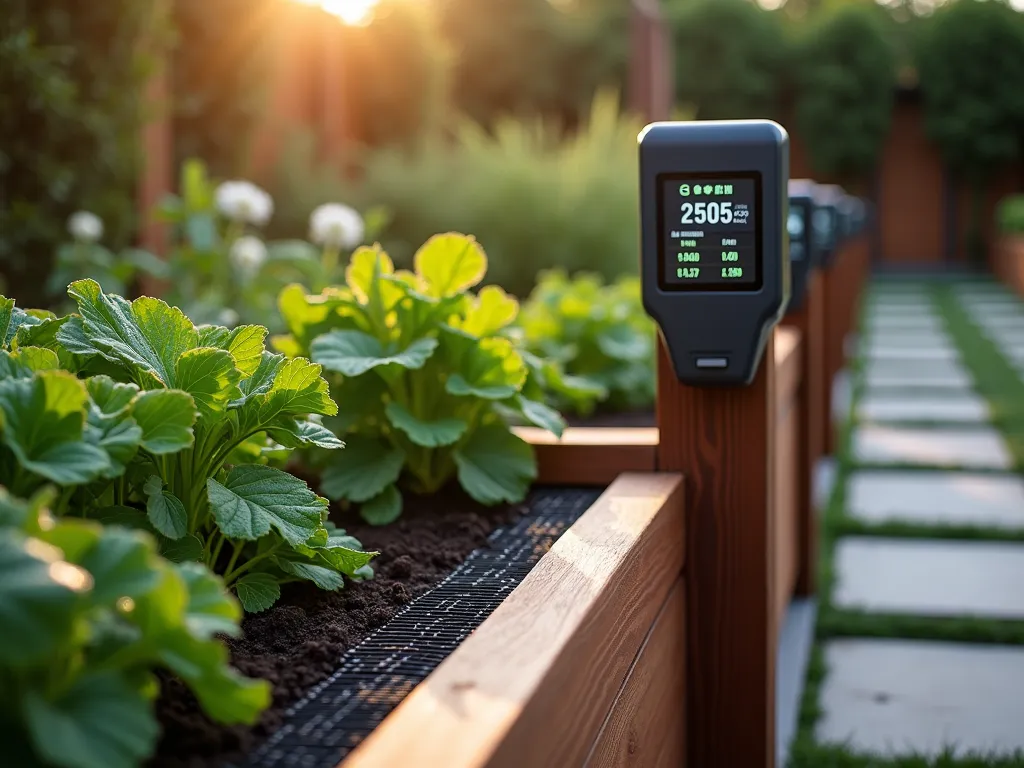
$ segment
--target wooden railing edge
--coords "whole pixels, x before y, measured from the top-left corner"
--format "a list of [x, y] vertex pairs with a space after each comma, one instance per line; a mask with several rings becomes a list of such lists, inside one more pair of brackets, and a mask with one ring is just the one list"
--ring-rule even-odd
[[390, 768], [414, 763], [419, 768], [478, 768], [510, 765], [553, 766], [580, 764], [587, 758], [637, 654], [682, 570], [685, 550], [682, 475], [672, 473], [622, 474], [559, 540], [493, 614], [404, 701], [341, 765], [345, 768]]

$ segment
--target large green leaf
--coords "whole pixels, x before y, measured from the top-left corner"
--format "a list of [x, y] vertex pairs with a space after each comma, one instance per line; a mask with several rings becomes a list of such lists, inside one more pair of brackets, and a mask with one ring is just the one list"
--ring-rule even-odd
[[242, 606], [247, 613], [263, 612], [273, 606], [280, 597], [280, 586], [277, 580], [273, 575], [265, 573], [250, 573], [242, 576], [234, 585], [237, 596]]
[[303, 481], [283, 471], [268, 466], [247, 465], [234, 467], [222, 484], [211, 478], [207, 482], [208, 494], [212, 512], [219, 528], [228, 538], [254, 540], [266, 534], [273, 528], [290, 544], [303, 544], [321, 525], [321, 517], [327, 506], [327, 500], [317, 496]]
[[503, 291], [500, 287], [491, 285], [483, 288], [470, 306], [463, 321], [457, 325], [467, 333], [480, 337], [493, 335], [513, 322], [518, 314], [518, 302]]
[[501, 425], [487, 425], [476, 431], [467, 443], [454, 453], [454, 457], [458, 470], [459, 481], [468, 494], [481, 503], [490, 505], [502, 502], [514, 503], [523, 500], [537, 473], [535, 459], [530, 446]]
[[347, 285], [357, 299], [367, 305], [370, 311], [382, 316], [389, 312], [401, 298], [405, 296], [405, 291], [401, 285], [389, 281], [385, 278], [394, 274], [394, 266], [389, 256], [378, 246], [362, 246], [352, 254], [345, 272]]
[[38, 540], [5, 531], [0, 538], [0, 627], [0, 666], [17, 667], [50, 657], [68, 638], [80, 593], [89, 590], [90, 578], [84, 571], [65, 562], [59, 550]]
[[403, 507], [403, 500], [400, 492], [395, 484], [391, 484], [378, 494], [364, 503], [360, 508], [360, 514], [370, 525], [387, 525], [396, 520], [401, 514]]
[[100, 413], [105, 416], [115, 416], [127, 410], [139, 392], [138, 387], [132, 384], [119, 383], [107, 375], [91, 376], [85, 383], [89, 395], [93, 404]]
[[385, 409], [386, 415], [393, 426], [406, 434], [414, 444], [426, 447], [437, 447], [451, 445], [457, 442], [469, 427], [465, 421], [455, 418], [444, 418], [432, 421], [423, 421], [417, 418], [398, 402], [390, 402]]
[[185, 351], [178, 359], [175, 368], [175, 381], [178, 388], [190, 394], [200, 412], [205, 415], [217, 414], [225, 410], [229, 402], [241, 395], [238, 385], [241, 375], [235, 365], [235, 360], [228, 351], [207, 347]]
[[565, 428], [565, 422], [559, 412], [541, 402], [518, 396], [517, 403], [523, 415], [533, 424], [547, 430], [560, 438]]
[[11, 330], [11, 323], [15, 307], [15, 301], [4, 296], [0, 295], [0, 346], [9, 346], [11, 340], [14, 336], [14, 331]]
[[243, 377], [250, 376], [256, 371], [262, 359], [267, 328], [256, 325], [235, 327], [230, 333], [226, 349], [234, 358], [236, 366], [241, 373]]
[[396, 364], [408, 369], [418, 369], [423, 367], [438, 345], [437, 340], [431, 337], [420, 338], [401, 351], [386, 349], [376, 338], [360, 331], [342, 330], [328, 333], [314, 339], [311, 346], [311, 359], [325, 368], [349, 376], [358, 376], [379, 366]]
[[451, 375], [446, 383], [446, 391], [457, 396], [468, 396], [494, 400], [506, 399], [518, 393], [526, 381], [527, 368], [511, 341], [500, 337], [481, 339], [463, 358], [458, 373]]
[[314, 414], [330, 416], [337, 413], [337, 406], [330, 397], [328, 384], [321, 375], [321, 366], [310, 362], [302, 358], [295, 358], [282, 363], [276, 372], [271, 386], [265, 393], [257, 396], [260, 423], [268, 423], [279, 415], [301, 415]]
[[156, 530], [168, 538], [175, 540], [180, 539], [188, 533], [188, 515], [183, 503], [172, 492], [163, 490], [164, 482], [158, 475], [151, 475], [144, 485], [143, 490], [147, 497], [147, 512], [148, 518]]
[[69, 688], [50, 701], [32, 689], [26, 696], [23, 709], [27, 726], [42, 757], [51, 764], [65, 768], [132, 768], [152, 753], [159, 731], [157, 723], [151, 712], [150, 704], [137, 685], [130, 683], [128, 677], [111, 671], [84, 674]]
[[210, 639], [217, 633], [236, 637], [240, 632], [238, 623], [242, 615], [238, 605], [224, 588], [223, 582], [200, 563], [182, 563], [176, 567], [188, 588], [189, 598], [185, 621], [189, 630], [194, 636], [204, 639]]
[[314, 446], [326, 449], [341, 449], [345, 447], [345, 443], [341, 440], [330, 430], [321, 424], [310, 421], [302, 421], [289, 417], [284, 417], [275, 421], [267, 430], [268, 435], [283, 446], [291, 448], [299, 448], [305, 446]]
[[291, 560], [284, 558], [277, 558], [277, 564], [284, 572], [302, 579], [312, 582], [321, 589], [329, 591], [335, 591], [344, 587], [344, 580], [341, 574], [330, 568], [305, 562]]
[[221, 643], [214, 640], [198, 639], [183, 629], [164, 637], [161, 659], [169, 668], [185, 681], [195, 694], [202, 708], [213, 720], [223, 723], [236, 723], [253, 724], [270, 702], [271, 693], [268, 681], [249, 679], [237, 673], [228, 663], [227, 648]]
[[414, 255], [414, 265], [417, 275], [427, 282], [429, 296], [435, 297], [445, 297], [459, 293], [479, 283], [486, 271], [487, 265], [486, 257], [482, 248], [473, 237], [455, 233], [449, 233], [432, 236]]
[[[182, 354], [198, 346], [198, 333], [192, 323], [179, 309], [171, 307], [159, 299], [144, 296], [131, 303], [119, 296], [105, 294], [94, 280], [80, 280], [71, 284], [68, 293], [77, 303], [82, 319], [86, 349], [124, 367], [140, 382], [154, 379], [170, 388], [176, 388], [175, 367]], [[57, 334], [62, 344], [80, 344], [81, 340], [69, 332], [68, 323]]]
[[32, 372], [57, 369], [61, 366], [57, 353], [49, 349], [42, 347], [26, 346], [18, 348], [15, 352], [10, 353], [4, 352], [5, 355], [9, 354], [12, 361]]
[[321, 489], [330, 498], [361, 502], [369, 500], [397, 481], [405, 462], [405, 454], [401, 449], [391, 447], [380, 440], [354, 434], [349, 438], [345, 449], [336, 453], [323, 473]]
[[110, 460], [104, 451], [83, 439], [86, 410], [88, 399], [84, 384], [69, 373], [62, 371], [45, 371], [37, 374], [31, 379], [16, 379], [0, 382], [0, 423], [3, 441], [14, 453], [18, 461], [26, 470], [62, 485], [84, 484], [94, 479], [110, 467]]
[[603, 353], [614, 360], [627, 361], [646, 361], [653, 353], [653, 337], [639, 332], [625, 325], [620, 324], [607, 329], [598, 337], [597, 342], [600, 349]]
[[[154, 552], [151, 540], [145, 534], [127, 529], [113, 527], [105, 528], [95, 543], [77, 563], [91, 574], [94, 584], [90, 598], [94, 604], [110, 604], [122, 597], [135, 597], [154, 588], [158, 579], [158, 572], [154, 564]], [[67, 521], [61, 527], [74, 528], [76, 521]]]
[[46, 348], [56, 352], [61, 348], [57, 340], [57, 334], [60, 329], [70, 318], [66, 317], [43, 318], [38, 324], [24, 324], [17, 328], [13, 344], [17, 349], [30, 346]]
[[152, 390], [141, 394], [135, 402], [132, 409], [132, 416], [143, 431], [142, 445], [146, 450], [155, 455], [175, 453], [193, 444], [193, 425], [197, 417], [197, 413], [193, 399], [188, 393], [177, 390]]
[[285, 356], [264, 351], [259, 364], [250, 376], [241, 380], [239, 384], [241, 396], [237, 402], [231, 404], [233, 408], [241, 408], [249, 398], [267, 393], [273, 385], [278, 372], [285, 362]]

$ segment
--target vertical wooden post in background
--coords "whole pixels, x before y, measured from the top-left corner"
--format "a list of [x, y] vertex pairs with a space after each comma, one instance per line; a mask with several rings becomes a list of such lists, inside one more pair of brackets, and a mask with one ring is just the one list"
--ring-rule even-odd
[[842, 246], [835, 255], [832, 265], [826, 270], [824, 283], [826, 340], [825, 341], [826, 401], [824, 413], [825, 449], [827, 454], [834, 455], [836, 448], [836, 433], [833, 416], [833, 389], [836, 376], [842, 368], [843, 360], [843, 342], [847, 320], [845, 311], [848, 276], [846, 247]]
[[664, 20], [657, 0], [630, 0], [630, 49], [627, 98], [629, 110], [650, 122], [670, 119], [674, 95], [674, 70], [670, 30]]
[[[143, 105], [142, 150], [140, 177], [137, 193], [137, 202], [139, 226], [139, 245], [143, 248], [162, 255], [167, 251], [167, 226], [153, 215], [159, 201], [174, 189], [173, 94], [171, 85], [170, 56], [162, 47], [152, 45], [144, 52], [155, 59], [155, 68], [145, 92]], [[159, 2], [154, 5], [153, 13], [161, 20], [170, 11], [165, 3]], [[148, 291], [158, 286], [142, 285], [143, 290]]]
[[825, 339], [826, 331], [823, 276], [820, 270], [815, 269], [810, 272], [801, 308], [787, 314], [781, 323], [801, 331], [803, 342], [803, 353], [801, 357], [801, 391], [797, 401], [799, 409], [799, 432], [797, 464], [797, 507], [799, 558], [795, 594], [805, 596], [814, 594], [816, 581], [818, 529], [814, 495], [815, 467], [825, 451], [825, 424], [821, 417], [827, 407], [825, 357]]
[[663, 343], [659, 350], [657, 416], [660, 431], [659, 470], [683, 473], [686, 479], [687, 699], [689, 766], [696, 768], [773, 768], [775, 759], [776, 570], [775, 557], [775, 469], [773, 465], [776, 415], [774, 339], [769, 341], [754, 382], [748, 387], [688, 387], [677, 380]]

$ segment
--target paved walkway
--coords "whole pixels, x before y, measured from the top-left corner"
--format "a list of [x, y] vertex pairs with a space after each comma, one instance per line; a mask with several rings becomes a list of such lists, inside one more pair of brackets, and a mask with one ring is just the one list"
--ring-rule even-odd
[[[975, 753], [1005, 757], [1024, 747], [1024, 646], [979, 643], [991, 623], [1024, 620], [1024, 478], [1011, 472], [1014, 460], [999, 432], [991, 425], [989, 403], [974, 391], [974, 382], [926, 284], [877, 286], [872, 292], [859, 351], [862, 369], [855, 394], [855, 426], [850, 445], [852, 469], [845, 479], [844, 529], [866, 532], [838, 538], [833, 555], [835, 577], [830, 606], [844, 616], [847, 629], [823, 645], [828, 674], [821, 688], [816, 741], [882, 757]], [[1024, 377], [1024, 304], [995, 286], [980, 284], [954, 293], [967, 315]], [[896, 636], [907, 626], [917, 627], [914, 640]], [[973, 642], [950, 642], [951, 635]]]

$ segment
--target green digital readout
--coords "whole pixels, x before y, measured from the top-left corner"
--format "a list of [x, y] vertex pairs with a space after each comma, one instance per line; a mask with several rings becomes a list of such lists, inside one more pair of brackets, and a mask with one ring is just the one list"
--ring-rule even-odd
[[662, 268], [662, 285], [669, 290], [729, 289], [732, 285], [737, 290], [756, 290], [758, 283], [759, 256], [757, 211], [759, 198], [758, 181], [753, 175], [735, 174], [728, 178], [724, 174], [716, 178], [663, 177], [660, 188]]

